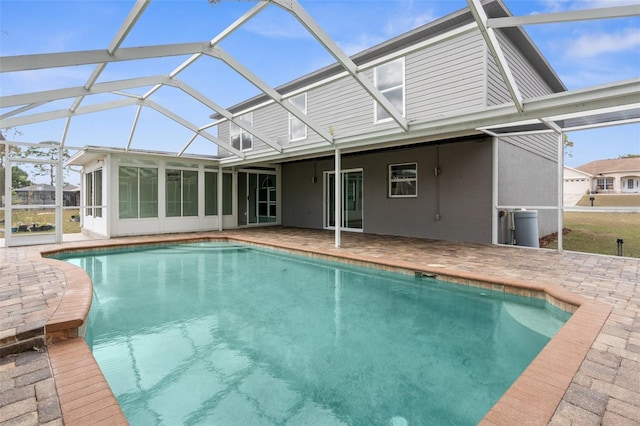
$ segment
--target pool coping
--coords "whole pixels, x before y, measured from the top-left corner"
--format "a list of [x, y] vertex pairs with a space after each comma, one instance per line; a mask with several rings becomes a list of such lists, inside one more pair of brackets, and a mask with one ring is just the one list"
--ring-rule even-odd
[[[326, 250], [273, 241], [267, 242], [247, 236], [201, 236], [196, 237], [180, 236], [161, 236], [143, 241], [130, 242], [102, 240], [94, 244], [71, 245], [65, 247], [41, 250], [35, 254], [40, 260], [62, 269], [71, 287], [68, 295], [66, 290], [59, 307], [45, 326], [48, 343], [54, 345], [72, 339], [85, 341], [79, 337], [91, 304], [92, 284], [88, 274], [80, 268], [62, 261], [45, 257], [69, 252], [105, 250], [149, 245], [215, 241], [231, 241], [263, 247], [271, 247], [304, 255], [352, 264], [370, 266], [389, 271], [413, 274], [421, 274], [461, 285], [484, 288], [505, 293], [541, 299], [573, 314], [565, 324], [489, 411], [479, 424], [488, 425], [535, 424], [547, 424], [554, 414], [593, 343], [600, 332], [612, 309], [610, 305], [583, 297], [559, 286], [516, 279], [492, 277], [473, 272], [454, 271], [435, 265], [431, 267], [417, 267], [409, 262], [391, 261], [336, 250]], [[54, 371], [55, 380], [65, 384], [67, 371]], [[101, 374], [92, 376], [96, 383], [107, 382]], [[103, 390], [101, 385], [88, 383], [84, 385]], [[54, 366], [57, 354], [55, 349], [50, 355]], [[63, 416], [69, 407], [61, 400]], [[113, 404], [99, 400], [100, 408], [107, 404], [111, 409]], [[95, 360], [90, 351], [82, 357]], [[109, 388], [107, 399], [115, 397]], [[91, 408], [83, 407], [91, 412]]]

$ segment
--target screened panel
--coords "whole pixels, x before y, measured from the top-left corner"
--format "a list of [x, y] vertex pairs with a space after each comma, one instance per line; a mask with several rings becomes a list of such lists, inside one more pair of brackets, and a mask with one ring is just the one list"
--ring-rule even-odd
[[210, 216], [218, 214], [217, 208], [217, 173], [213, 172], [205, 172], [205, 179], [204, 183], [205, 187], [204, 189], [205, 193], [205, 215]]
[[182, 214], [182, 185], [181, 183], [182, 179], [181, 170], [166, 170], [166, 217], [180, 217]]
[[233, 215], [232, 188], [233, 177], [231, 173], [223, 173], [223, 215]]
[[[95, 195], [94, 200], [96, 206], [100, 206], [103, 204], [102, 199], [102, 169], [99, 169], [94, 172], [94, 191]], [[102, 207], [95, 207], [95, 217], [102, 217]]]
[[138, 169], [134, 167], [129, 167], [121, 166], [119, 169], [119, 219], [138, 218]]
[[140, 191], [139, 204], [140, 218], [154, 218], [158, 217], [158, 170], [153, 168], [139, 168]]
[[182, 196], [183, 194], [182, 207], [183, 209], [182, 216], [198, 216], [198, 171], [182, 171]]

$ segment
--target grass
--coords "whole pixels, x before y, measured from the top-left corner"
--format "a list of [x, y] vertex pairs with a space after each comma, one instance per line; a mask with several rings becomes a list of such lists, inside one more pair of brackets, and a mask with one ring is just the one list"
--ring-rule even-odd
[[596, 207], [640, 207], [640, 194], [593, 194], [583, 196], [576, 206], [581, 206], [586, 207], [591, 206], [590, 197], [594, 197], [593, 206]]
[[[594, 212], [564, 212], [563, 250], [610, 255], [618, 255], [617, 239], [623, 239], [622, 247], [624, 257], [640, 258], [640, 213]], [[549, 238], [550, 242], [544, 246], [550, 248], [557, 248], [557, 238]]]
[[[35, 223], [42, 224], [54, 224], [55, 220], [55, 213], [54, 209], [33, 209], [31, 210], [14, 210], [12, 217], [12, 226], [15, 227], [21, 224], [31, 224]], [[81, 232], [79, 222], [71, 221], [71, 216], [79, 216], [79, 209], [63, 210], [63, 232], [64, 234]], [[4, 238], [4, 230], [0, 230], [0, 238]], [[27, 234], [30, 232], [22, 232], [18, 234]]]

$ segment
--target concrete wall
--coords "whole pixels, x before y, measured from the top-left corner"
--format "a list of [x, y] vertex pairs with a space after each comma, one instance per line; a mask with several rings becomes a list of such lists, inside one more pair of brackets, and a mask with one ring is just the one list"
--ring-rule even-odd
[[[428, 145], [342, 156], [342, 169], [363, 168], [363, 203], [364, 207], [363, 232], [368, 233], [491, 243], [491, 170], [492, 150], [489, 138], [483, 140], [434, 145]], [[312, 228], [323, 228], [323, 172], [333, 170], [333, 158], [282, 164], [283, 188], [283, 225]], [[408, 162], [418, 162], [418, 196], [414, 198], [388, 198], [388, 165]], [[442, 172], [437, 180], [434, 172], [437, 164]], [[439, 209], [440, 219], [435, 220]], [[312, 182], [315, 174], [317, 181]]]

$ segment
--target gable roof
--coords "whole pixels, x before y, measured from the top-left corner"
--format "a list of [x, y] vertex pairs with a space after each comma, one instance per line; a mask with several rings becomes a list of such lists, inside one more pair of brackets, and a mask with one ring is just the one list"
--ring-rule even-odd
[[640, 157], [629, 158], [608, 159], [592, 161], [576, 168], [576, 169], [592, 175], [611, 173], [630, 172], [635, 172], [640, 174]]
[[[359, 66], [383, 57], [391, 53], [475, 22], [474, 18], [469, 8], [467, 7], [405, 33], [351, 56], [354, 63]], [[566, 87], [528, 35], [520, 26], [500, 29], [514, 44], [537, 72], [555, 93], [566, 91]], [[283, 95], [332, 77], [344, 71], [344, 69], [338, 62], [318, 70], [275, 88], [277, 92]], [[482, 3], [488, 18], [499, 18], [513, 16], [502, 0], [484, 0]], [[231, 112], [236, 113], [253, 107], [270, 99], [266, 94], [261, 94], [227, 108]], [[221, 114], [211, 114], [211, 119], [221, 119]]]
[[564, 166], [564, 178], [566, 179], [571, 178], [575, 178], [580, 175], [583, 176], [587, 177], [591, 177], [592, 176], [588, 173], [568, 166]]

